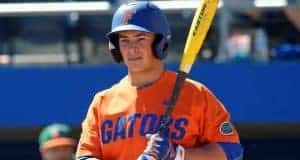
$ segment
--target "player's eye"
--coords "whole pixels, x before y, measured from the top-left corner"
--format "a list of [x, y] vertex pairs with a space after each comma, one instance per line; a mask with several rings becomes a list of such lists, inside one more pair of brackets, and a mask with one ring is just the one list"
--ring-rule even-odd
[[129, 43], [129, 40], [124, 38], [120, 38], [119, 42], [123, 44], [125, 44]]
[[128, 39], [126, 38], [120, 38], [119, 41], [121, 42], [128, 41]]
[[139, 37], [138, 40], [139, 42], [143, 42], [147, 39], [144, 37]]

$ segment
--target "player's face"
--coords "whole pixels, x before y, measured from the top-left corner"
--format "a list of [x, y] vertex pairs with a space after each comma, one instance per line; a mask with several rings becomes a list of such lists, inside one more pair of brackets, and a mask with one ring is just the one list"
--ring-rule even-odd
[[72, 159], [74, 150], [73, 147], [67, 146], [63, 146], [61, 147], [50, 148], [45, 150], [44, 150], [42, 154], [43, 160], [70, 160]]
[[159, 61], [158, 59], [154, 57], [152, 47], [155, 38], [154, 34], [144, 32], [136, 31], [123, 31], [119, 33], [119, 44], [121, 53], [125, 64], [127, 65], [129, 72], [145, 72], [145, 71], [153, 69], [156, 64], [160, 62]]

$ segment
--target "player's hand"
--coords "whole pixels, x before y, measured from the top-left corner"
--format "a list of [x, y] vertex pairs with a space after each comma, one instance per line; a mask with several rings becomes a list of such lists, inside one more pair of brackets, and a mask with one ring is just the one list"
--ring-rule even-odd
[[177, 154], [176, 154], [178, 149], [178, 145], [174, 145], [165, 134], [160, 133], [156, 133], [154, 134], [150, 134], [146, 135], [148, 142], [146, 148], [142, 154], [138, 157], [138, 160], [173, 160], [175, 159]]

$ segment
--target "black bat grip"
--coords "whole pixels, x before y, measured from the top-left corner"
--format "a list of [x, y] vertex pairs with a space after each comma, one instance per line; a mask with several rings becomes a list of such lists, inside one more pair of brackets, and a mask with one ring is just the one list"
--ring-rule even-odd
[[170, 119], [170, 115], [171, 115], [173, 111], [179, 95], [181, 91], [183, 85], [188, 74], [182, 71], [179, 71], [177, 75], [174, 87], [172, 93], [171, 97], [166, 110], [162, 118], [160, 128], [159, 127], [159, 132], [161, 132], [165, 131], [168, 127], [168, 126]]

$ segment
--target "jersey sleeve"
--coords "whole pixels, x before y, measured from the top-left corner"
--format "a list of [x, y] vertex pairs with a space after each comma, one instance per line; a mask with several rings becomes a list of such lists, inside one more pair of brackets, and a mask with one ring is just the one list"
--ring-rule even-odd
[[78, 158], [87, 156], [90, 157], [101, 159], [102, 151], [100, 146], [100, 142], [99, 127], [98, 128], [99, 120], [99, 115], [98, 117], [99, 111], [98, 113], [99, 105], [102, 97], [97, 94], [90, 105], [86, 116], [85, 119], [82, 124], [82, 130], [78, 146], [77, 147], [76, 157]]
[[231, 121], [229, 112], [228, 112], [224, 106], [216, 97], [210, 90], [203, 86], [203, 95], [201, 99], [204, 103], [202, 102], [203, 105], [201, 107], [203, 115], [201, 117], [201, 122], [203, 130], [201, 132], [200, 137], [199, 135], [201, 143], [218, 142], [222, 142], [239, 143], [239, 136], [237, 131]]

